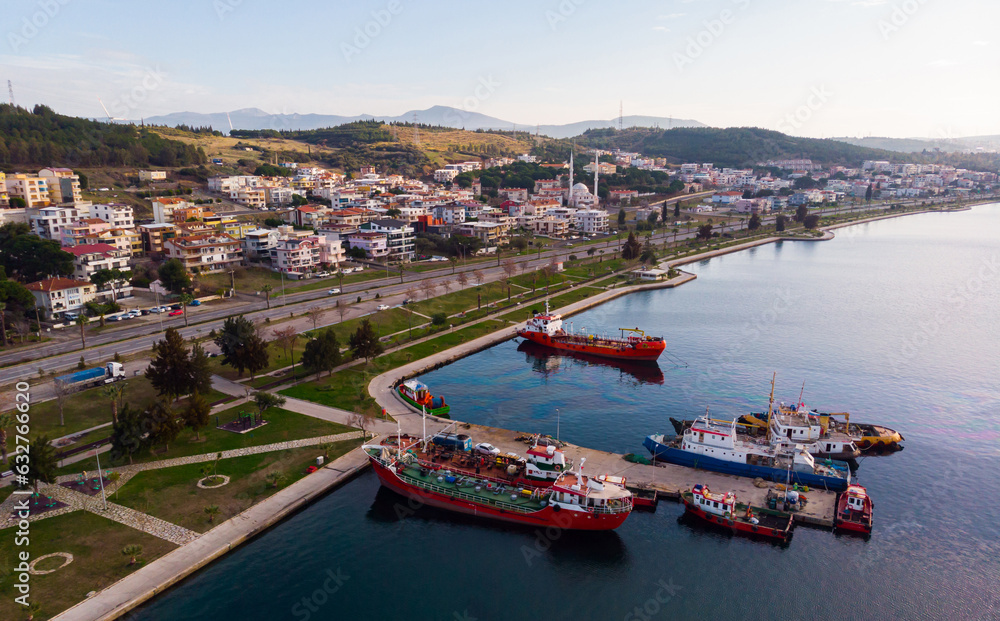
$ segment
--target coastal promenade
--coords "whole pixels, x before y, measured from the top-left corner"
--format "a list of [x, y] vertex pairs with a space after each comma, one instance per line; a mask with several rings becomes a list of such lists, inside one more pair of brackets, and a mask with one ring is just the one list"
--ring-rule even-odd
[[328, 491], [349, 480], [368, 465], [368, 459], [361, 451], [353, 450], [321, 468], [316, 472], [279, 491], [273, 495], [131, 574], [53, 618], [60, 621], [104, 621], [119, 617], [282, 520]]

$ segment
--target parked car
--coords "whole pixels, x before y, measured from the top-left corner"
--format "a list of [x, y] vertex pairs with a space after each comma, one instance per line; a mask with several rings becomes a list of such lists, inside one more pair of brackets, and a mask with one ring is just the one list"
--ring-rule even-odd
[[75, 312], [64, 312], [63, 314], [63, 318], [70, 321], [75, 321], [79, 316], [79, 314]]
[[328, 291], [328, 295], [336, 295], [341, 293], [341, 290], [338, 288], [333, 288]]
[[378, 312], [379, 311], [387, 310], [391, 307], [390, 306], [386, 304], [380, 304], [377, 307]]
[[405, 300], [403, 300], [401, 304], [404, 306], [405, 306], [411, 303], [411, 300], [407, 299]]
[[144, 316], [148, 315], [152, 312], [154, 312], [150, 309], [142, 309], [140, 312], [140, 314]]
[[494, 456], [500, 453], [499, 449], [488, 443], [480, 443], [476, 445], [474, 450], [477, 454]]
[[196, 300], [192, 300], [189, 304], [189, 306], [199, 306], [202, 304], [200, 300], [194, 299]]
[[169, 315], [167, 316], [172, 316], [170, 317], [182, 315], [185, 311], [178, 309], [177, 310], [173, 310], [167, 314]]
[[182, 305], [178, 303], [177, 303], [170, 305], [168, 308], [171, 310], [180, 310], [182, 309]]

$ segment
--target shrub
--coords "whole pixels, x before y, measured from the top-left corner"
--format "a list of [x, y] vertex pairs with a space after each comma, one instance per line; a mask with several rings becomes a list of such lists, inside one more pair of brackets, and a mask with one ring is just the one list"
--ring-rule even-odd
[[432, 324], [436, 326], [440, 326], [444, 325], [447, 321], [447, 316], [444, 312], [440, 312], [432, 315]]

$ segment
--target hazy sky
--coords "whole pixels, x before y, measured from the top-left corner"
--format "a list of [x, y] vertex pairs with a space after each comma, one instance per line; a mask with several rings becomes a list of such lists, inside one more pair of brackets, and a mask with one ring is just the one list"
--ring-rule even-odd
[[98, 97], [118, 116], [131, 119], [186, 110], [208, 113], [255, 106], [271, 113], [306, 113], [395, 115], [437, 104], [470, 109], [525, 125], [616, 117], [622, 100], [625, 113], [690, 118], [715, 126], [760, 126], [808, 136], [866, 135], [942, 137], [1000, 133], [998, 69], [1000, 65], [1000, 3], [968, 0], [668, 0], [660, 2], [575, 0], [309, 2], [298, 0], [175, 0], [156, 2], [105, 0], [3, 0], [0, 79], [11, 79], [19, 105], [44, 103], [63, 113], [103, 117]]

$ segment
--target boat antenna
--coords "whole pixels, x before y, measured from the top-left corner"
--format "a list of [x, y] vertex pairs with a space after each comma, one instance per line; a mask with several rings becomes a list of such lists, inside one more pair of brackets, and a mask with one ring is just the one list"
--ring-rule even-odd
[[771, 388], [767, 413], [767, 426], [766, 437], [769, 441], [771, 434], [770, 423], [771, 415], [773, 407], [774, 395], [774, 389], [776, 377], [776, 372], [774, 372], [772, 377]]
[[426, 429], [426, 407], [423, 403], [421, 406], [422, 410], [422, 423], [423, 427], [422, 444], [422, 448], [423, 452], [426, 452], [426, 436], [427, 438]]
[[804, 380], [800, 391], [800, 395], [798, 403], [796, 407], [797, 411], [800, 407], [804, 407], [804, 404], [802, 400], [804, 392], [804, 388], [805, 382]]
[[583, 472], [583, 467], [586, 460], [586, 457], [582, 457], [581, 460], [580, 464], [578, 468], [578, 472], [580, 479], [581, 484], [582, 482], [584, 477]]
[[559, 408], [556, 408], [557, 418], [557, 442], [559, 442], [560, 438], [560, 412]]

